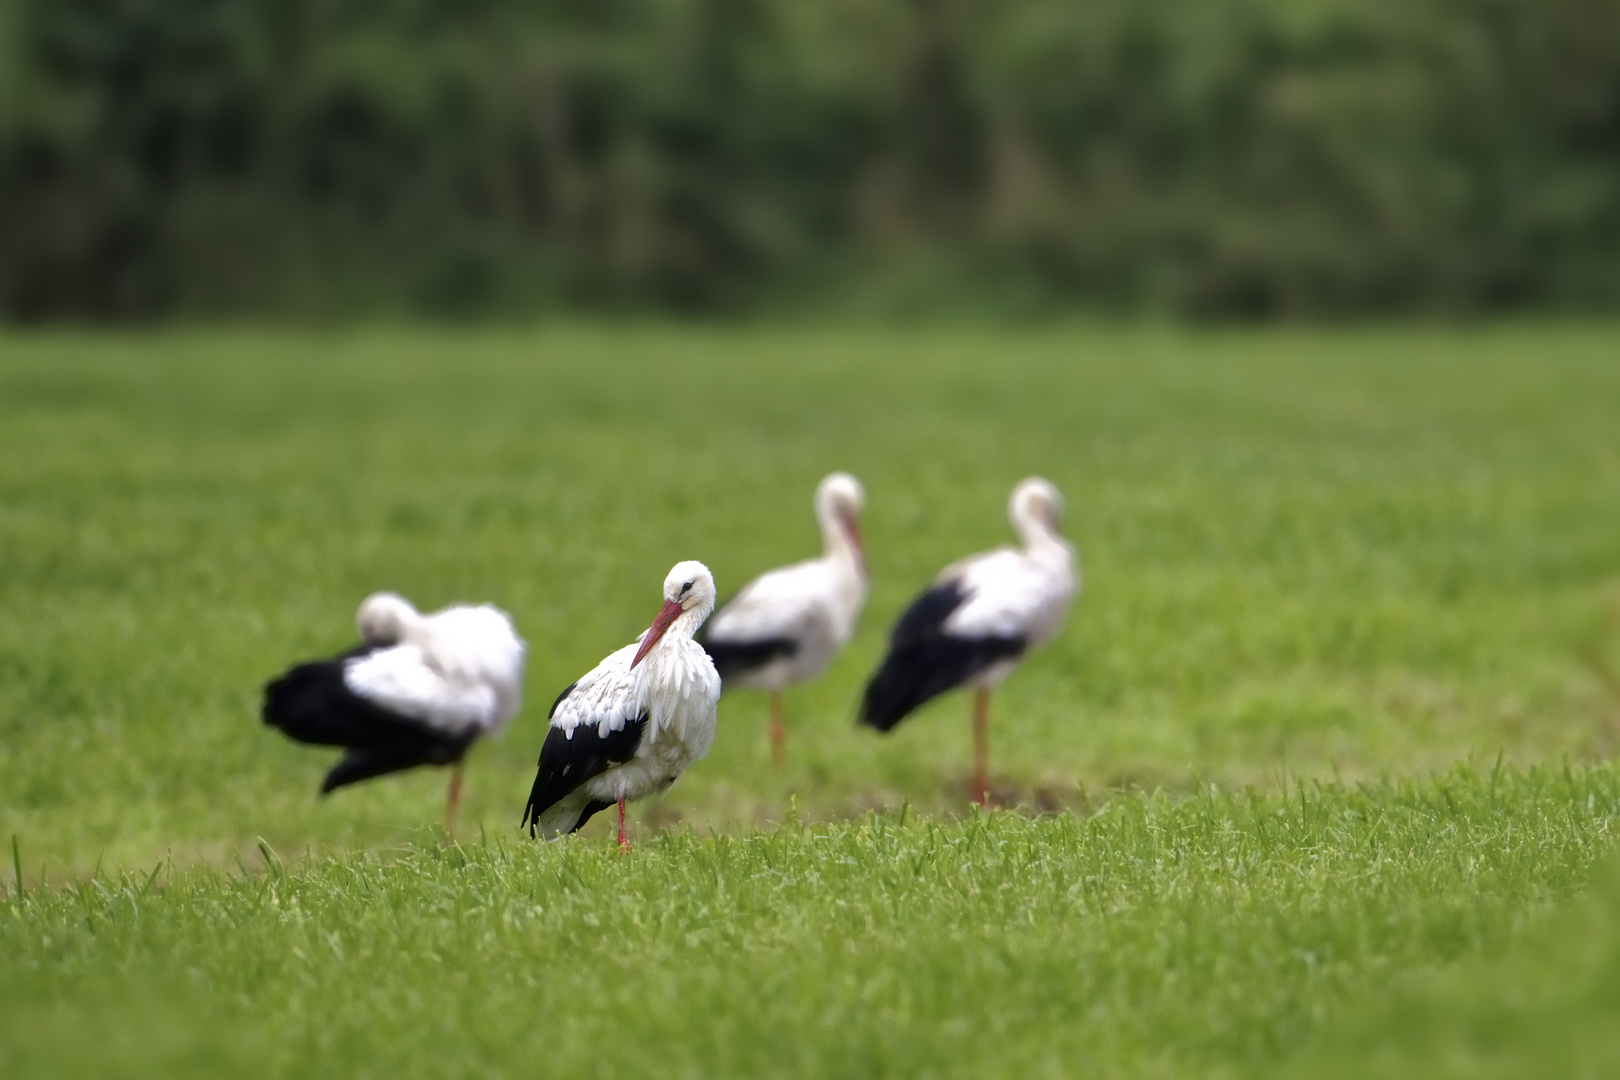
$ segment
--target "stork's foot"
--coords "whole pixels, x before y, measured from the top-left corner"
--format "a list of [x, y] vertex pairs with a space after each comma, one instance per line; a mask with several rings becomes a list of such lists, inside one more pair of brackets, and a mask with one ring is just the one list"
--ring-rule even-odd
[[997, 776], [992, 772], [987, 777], [981, 791], [971, 770], [960, 770], [946, 776], [944, 784], [945, 792], [951, 801], [971, 809], [1010, 809], [1026, 805], [1034, 805], [1036, 795], [1033, 789], [1028, 788], [1012, 777]]

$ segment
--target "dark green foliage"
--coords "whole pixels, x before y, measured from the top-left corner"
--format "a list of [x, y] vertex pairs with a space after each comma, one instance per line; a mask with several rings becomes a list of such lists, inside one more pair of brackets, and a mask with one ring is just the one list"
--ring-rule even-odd
[[1620, 0], [829, 0], [811, 5], [780, 0], [15, 0], [0, 27], [0, 307], [14, 317], [145, 315], [175, 310], [298, 311], [409, 305], [450, 313], [557, 303], [728, 311], [793, 296], [918, 291], [935, 304], [968, 290], [992, 303], [1110, 303], [1213, 314], [1268, 315], [1541, 305], [1610, 306], [1620, 299]]

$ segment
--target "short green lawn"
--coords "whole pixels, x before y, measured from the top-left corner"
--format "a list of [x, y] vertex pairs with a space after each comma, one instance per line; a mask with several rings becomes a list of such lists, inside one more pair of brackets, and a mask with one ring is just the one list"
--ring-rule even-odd
[[[17, 1061], [39, 1072], [163, 1061], [279, 1073], [583, 1073], [676, 1072], [1185, 1074], [1281, 1063], [1388, 986], [1492, 958], [1584, 880], [1612, 829], [1620, 641], [1620, 329], [1596, 326], [1240, 332], [1135, 328], [639, 328], [175, 332], [0, 336], [0, 843], [16, 836], [28, 901], [10, 900], [0, 979]], [[637, 854], [613, 857], [598, 823], [576, 842], [538, 850], [515, 829], [554, 693], [649, 622], [670, 564], [701, 557], [727, 594], [757, 572], [815, 551], [809, 493], [835, 467], [865, 480], [872, 597], [856, 639], [823, 680], [789, 694], [789, 766], [769, 767], [761, 696], [728, 697], [714, 751], [661, 801], [636, 809]], [[329, 758], [259, 728], [258, 687], [289, 662], [347, 646], [358, 600], [387, 586], [429, 607], [464, 598], [502, 604], [530, 643], [529, 706], [504, 739], [475, 751], [458, 850], [437, 835], [445, 776], [427, 771], [314, 798]], [[994, 752], [1001, 799], [1047, 815], [966, 819], [967, 702], [947, 697], [884, 738], [852, 726], [853, 704], [903, 603], [949, 560], [1008, 540], [1006, 492], [1033, 471], [1063, 488], [1087, 583], [1067, 630], [997, 695]], [[266, 874], [259, 837], [289, 865]]]
[[202, 870], [106, 875], [12, 903], [0, 926], [1, 979], [0, 1066], [8, 1077], [83, 1075], [669, 1076], [684, 1077], [1250, 1075], [1313, 1050], [1311, 1038], [1345, 1004], [1376, 998], [1428, 969], [1498, 951], [1577, 887], [1611, 843], [1620, 814], [1620, 776], [1613, 770], [1510, 772], [1461, 770], [1419, 785], [1307, 786], [1286, 793], [1119, 797], [1088, 816], [1029, 817], [1003, 812], [954, 824], [884, 815], [855, 823], [702, 837], [686, 829], [668, 833], [627, 856], [583, 837], [545, 846], [497, 836], [447, 848], [432, 843], [287, 867], [267, 848], [250, 873]]
[[1351, 1008], [1275, 1072], [1278, 1077], [1313, 1077], [1319, 1080], [1542, 1080], [1551, 1076], [1599, 1080], [1620, 1075], [1620, 1037], [1614, 1020], [1620, 1013], [1620, 873], [1612, 862], [1600, 871], [1594, 890], [1544, 926], [1530, 931], [1499, 957], [1471, 960], [1419, 977], [1407, 978]]

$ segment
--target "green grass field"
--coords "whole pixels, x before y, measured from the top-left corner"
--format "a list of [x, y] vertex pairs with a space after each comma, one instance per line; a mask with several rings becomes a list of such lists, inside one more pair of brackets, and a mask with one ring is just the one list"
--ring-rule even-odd
[[[1619, 739], [1620, 501], [1620, 330], [1601, 326], [1327, 331], [708, 329], [649, 327], [517, 331], [185, 331], [0, 337], [0, 834], [19, 856], [0, 914], [0, 1073], [65, 1074], [490, 1075], [1330, 1075], [1373, 1050], [1390, 1075], [1537, 1074], [1524, 1030], [1584, 1032], [1620, 999], [1620, 950], [1558, 944], [1620, 937], [1620, 885], [1570, 905], [1608, 853], [1620, 811], [1620, 777], [1607, 763]], [[834, 467], [864, 479], [872, 594], [858, 637], [823, 680], [789, 695], [789, 767], [770, 768], [761, 695], [728, 696], [714, 751], [660, 801], [635, 809], [636, 853], [614, 855], [601, 822], [558, 846], [534, 846], [515, 829], [553, 695], [651, 620], [669, 564], [701, 557], [727, 594], [757, 572], [815, 551], [810, 491]], [[460, 599], [501, 603], [530, 643], [529, 706], [505, 738], [474, 752], [459, 844], [438, 832], [444, 776], [430, 771], [314, 798], [328, 757], [259, 728], [258, 687], [289, 662], [346, 646], [359, 598], [388, 586], [429, 607]], [[1087, 583], [1066, 631], [1003, 687], [993, 726], [1002, 812], [966, 815], [967, 701], [948, 696], [886, 738], [853, 728], [853, 705], [892, 618], [944, 562], [1008, 540], [1006, 491], [1034, 471], [1063, 488]], [[1614, 1044], [1550, 1037], [1570, 1075], [1604, 1075]], [[1567, 986], [1547, 957], [1586, 961]]]

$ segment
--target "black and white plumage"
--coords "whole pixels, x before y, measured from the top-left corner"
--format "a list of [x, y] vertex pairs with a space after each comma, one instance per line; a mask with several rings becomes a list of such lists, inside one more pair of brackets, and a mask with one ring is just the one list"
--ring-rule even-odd
[[689, 765], [706, 755], [714, 736], [721, 680], [708, 656], [692, 637], [714, 608], [715, 588], [712, 576], [703, 563], [687, 561], [676, 564], [664, 582], [664, 605], [652, 626], [632, 643], [616, 651], [562, 693], [552, 706], [549, 726], [523, 821], [532, 834], [549, 840], [576, 830], [603, 808], [619, 805], [619, 844], [625, 848], [624, 801], [667, 788]]
[[771, 742], [774, 755], [780, 763], [785, 736], [780, 699], [786, 686], [818, 677], [850, 639], [867, 594], [867, 578], [858, 520], [864, 505], [864, 491], [854, 476], [839, 472], [825, 477], [818, 485], [813, 505], [823, 538], [823, 556], [772, 570], [753, 580], [713, 615], [699, 639], [713, 661], [727, 690], [737, 687], [764, 689], [771, 694]]
[[1014, 488], [1008, 514], [1025, 547], [1005, 548], [964, 559], [944, 569], [930, 588], [914, 600], [891, 631], [888, 652], [865, 689], [859, 720], [881, 731], [889, 731], [906, 716], [936, 696], [966, 685], [976, 689], [974, 799], [982, 805], [988, 792], [988, 699], [990, 691], [1014, 669], [1028, 650], [1049, 640], [1060, 628], [1081, 583], [1074, 549], [1058, 532], [1063, 500], [1053, 484], [1031, 477]]
[[397, 594], [377, 593], [361, 604], [357, 619], [364, 644], [334, 658], [298, 664], [265, 686], [262, 720], [303, 744], [344, 747], [344, 753], [319, 788], [322, 794], [359, 781], [423, 765], [454, 764], [446, 816], [451, 825], [459, 799], [462, 759], [476, 739], [500, 731], [520, 709], [526, 649], [507, 614], [492, 606], [454, 606], [426, 616]]

